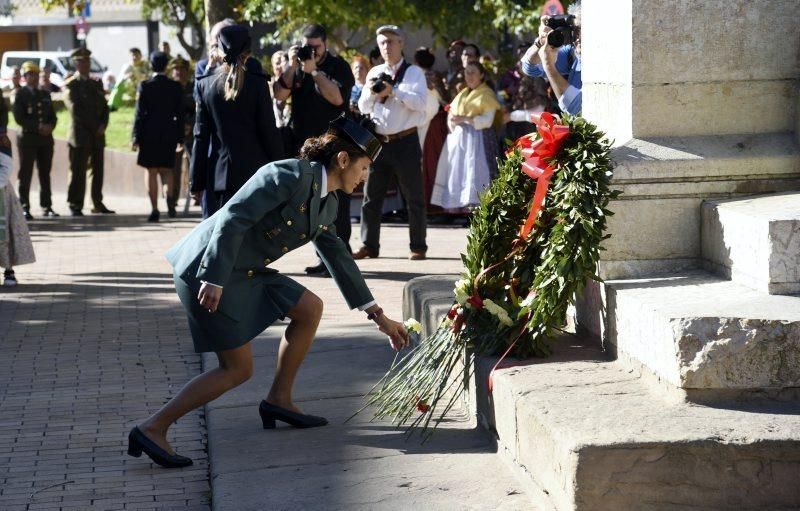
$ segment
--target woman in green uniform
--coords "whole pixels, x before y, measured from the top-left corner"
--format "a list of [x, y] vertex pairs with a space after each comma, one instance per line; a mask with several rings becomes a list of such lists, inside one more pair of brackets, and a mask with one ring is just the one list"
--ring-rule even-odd
[[276, 420], [301, 428], [327, 425], [325, 418], [303, 414], [292, 402], [292, 386], [298, 370], [313, 340], [323, 309], [322, 300], [293, 280], [270, 268], [273, 261], [312, 240], [349, 306], [364, 311], [390, 339], [393, 348], [400, 349], [408, 343], [408, 335], [402, 324], [388, 318], [374, 300], [349, 251], [336, 235], [334, 224], [337, 212], [336, 189], [349, 193], [366, 178], [369, 167], [381, 150], [380, 141], [362, 124], [342, 117], [332, 122], [327, 134], [305, 141], [299, 158], [274, 162], [264, 166], [214, 215], [200, 224], [169, 251], [167, 257], [173, 267], [176, 290], [187, 313], [196, 352], [215, 352], [219, 360], [219, 367], [195, 377], [169, 402], [156, 413], [132, 429], [129, 436], [129, 454], [138, 457], [143, 452], [161, 466], [178, 467], [191, 465], [191, 459], [174, 454], [166, 438], [169, 426], [182, 416], [248, 380], [252, 376], [253, 366], [250, 341], [279, 318], [291, 319], [280, 344], [276, 374], [270, 391], [258, 408], [264, 428], [274, 428]]

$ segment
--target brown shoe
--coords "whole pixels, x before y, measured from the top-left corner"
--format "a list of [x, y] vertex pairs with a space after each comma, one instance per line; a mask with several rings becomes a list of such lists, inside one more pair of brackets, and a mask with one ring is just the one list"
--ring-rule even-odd
[[372, 251], [365, 246], [362, 246], [360, 249], [353, 253], [353, 260], [359, 260], [367, 258], [378, 258], [378, 253]]
[[422, 251], [411, 251], [409, 257], [410, 260], [425, 260], [426, 258], [426, 252]]

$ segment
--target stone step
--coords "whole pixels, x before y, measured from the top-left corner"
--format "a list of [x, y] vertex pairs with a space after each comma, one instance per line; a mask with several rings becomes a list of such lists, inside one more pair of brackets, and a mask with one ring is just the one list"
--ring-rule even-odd
[[[488, 377], [496, 358], [481, 358], [476, 365], [476, 375], [467, 394], [483, 426], [497, 433], [498, 453], [526, 481], [525, 491], [537, 508], [562, 510], [679, 509], [729, 510], [795, 508], [800, 507], [800, 490], [795, 483], [800, 474], [800, 401], [755, 400], [705, 406], [680, 400], [665, 400], [663, 391], [648, 378], [618, 361], [612, 361], [596, 340], [566, 335], [556, 341], [553, 356], [535, 361], [508, 361], [495, 372], [493, 394], [488, 393]], [[451, 304], [452, 277], [427, 277], [410, 280], [404, 291], [404, 316], [429, 317], [423, 328], [437, 324]]]
[[742, 391], [781, 392], [800, 387], [800, 297], [765, 294], [748, 287], [699, 270], [671, 277], [605, 282], [607, 305], [607, 338], [611, 352], [634, 369], [644, 368], [644, 375], [650, 374], [667, 383], [666, 388], [677, 388], [691, 399], [714, 399]]
[[797, 509], [800, 505], [800, 486], [796, 485], [800, 472], [800, 403], [796, 401], [753, 401], [714, 407], [684, 402], [665, 402], [651, 384], [616, 361], [609, 361], [597, 342], [574, 338], [562, 338], [552, 357], [495, 371], [493, 394], [488, 395], [486, 382], [494, 359], [479, 360], [476, 378], [480, 420], [498, 433], [498, 452], [527, 473], [530, 484], [526, 491], [542, 509], [608, 511], [626, 509], [669, 510], [678, 509], [728, 510]]
[[701, 214], [701, 245], [704, 264], [707, 268], [735, 281], [771, 294], [800, 294], [800, 191], [736, 199], [703, 201]]

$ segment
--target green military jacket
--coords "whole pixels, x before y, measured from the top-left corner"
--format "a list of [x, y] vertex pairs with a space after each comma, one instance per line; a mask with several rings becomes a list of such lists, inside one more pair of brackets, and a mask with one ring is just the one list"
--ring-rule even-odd
[[16, 94], [13, 109], [13, 115], [22, 132], [21, 141], [24, 144], [28, 142], [36, 142], [41, 140], [52, 141], [52, 135], [41, 135], [38, 130], [40, 124], [46, 124], [55, 127], [57, 120], [50, 93], [44, 90], [22, 87]]
[[370, 302], [374, 299], [345, 244], [336, 235], [334, 224], [338, 203], [335, 193], [330, 193], [321, 200], [322, 164], [303, 160], [291, 159], [271, 163], [261, 168], [219, 211], [199, 225], [173, 247], [166, 255], [176, 274], [185, 280], [197, 279], [222, 286], [224, 290], [218, 309], [235, 320], [241, 319], [238, 311], [247, 310], [245, 303], [256, 298], [251, 293], [258, 288], [248, 282], [260, 273], [277, 271], [269, 266], [284, 255], [312, 240], [350, 308], [355, 308]]
[[74, 147], [82, 147], [105, 146], [105, 135], [97, 135], [100, 126], [107, 126], [109, 121], [109, 110], [102, 84], [98, 81], [90, 78], [84, 78], [76, 75], [65, 82], [64, 101], [72, 119], [68, 131], [68, 143]]

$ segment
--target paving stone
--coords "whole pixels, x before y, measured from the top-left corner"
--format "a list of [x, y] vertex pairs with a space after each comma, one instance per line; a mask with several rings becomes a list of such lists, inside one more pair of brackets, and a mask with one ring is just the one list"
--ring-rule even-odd
[[[129, 460], [125, 453], [127, 430], [176, 392], [184, 382], [200, 372], [201, 364], [188, 339], [186, 323], [173, 320], [182, 310], [171, 288], [170, 270], [162, 253], [196, 221], [180, 221], [177, 229], [166, 222], [154, 228], [145, 224], [141, 200], [109, 198], [119, 215], [39, 220], [30, 223], [38, 263], [15, 268], [21, 285], [12, 289], [0, 287], [0, 459], [11, 460], [0, 464], [0, 486], [14, 488], [22, 484], [30, 486], [21, 496], [24, 507], [31, 492], [40, 490], [29, 509], [121, 509], [134, 495], [123, 489], [125, 480], [138, 485], [130, 487], [136, 495], [156, 491], [165, 471], [153, 468], [147, 459]], [[176, 435], [176, 448], [186, 450], [196, 444], [195, 466], [207, 474], [203, 412], [198, 410], [180, 422], [194, 435]], [[207, 478], [186, 483], [186, 499], [201, 498], [210, 489]], [[0, 510], [15, 509], [19, 495], [2, 491], [0, 495]], [[87, 500], [86, 496], [116, 497], [117, 503]], [[65, 485], [48, 488], [61, 480]], [[153, 495], [145, 496], [153, 507]]]
[[[69, 509], [210, 509], [204, 409], [188, 415], [170, 430], [175, 450], [193, 456], [195, 466], [168, 472], [145, 460], [125, 456], [127, 430], [174, 395], [188, 379], [202, 371], [201, 357], [194, 353], [183, 312], [172, 287], [170, 269], [162, 254], [197, 223], [197, 218], [169, 220], [155, 225], [145, 223], [145, 199], [107, 199], [120, 214], [31, 222], [38, 263], [16, 269], [21, 285], [13, 290], [0, 289], [0, 459], [35, 459], [32, 465], [17, 464], [18, 473], [0, 465], [0, 482], [26, 490], [21, 496], [0, 494], [0, 510], [27, 506], [29, 493], [60, 482], [65, 484], [43, 490], [35, 506]], [[271, 328], [254, 343], [257, 373], [254, 379], [208, 406], [209, 423], [219, 425], [208, 448], [221, 455], [215, 465], [214, 508], [247, 509], [250, 502], [264, 505], [253, 509], [311, 508], [314, 501], [326, 509], [453, 509], [453, 502], [465, 503], [463, 509], [529, 509], [528, 500], [500, 465], [489, 439], [471, 421], [449, 425], [423, 446], [385, 424], [369, 424], [365, 415], [345, 425], [342, 421], [361, 404], [359, 396], [375, 383], [394, 358], [386, 339], [357, 311], [349, 311], [331, 279], [306, 277], [302, 269], [315, 259], [310, 245], [276, 266], [326, 300], [319, 335], [298, 378], [295, 396], [302, 406], [330, 417], [332, 425], [315, 431], [261, 430], [255, 405], [267, 391], [274, 369], [277, 340], [285, 323]], [[465, 244], [465, 229], [430, 228], [428, 261], [407, 261], [408, 227], [388, 224], [383, 227], [382, 257], [358, 262], [379, 302], [389, 316], [402, 321], [402, 285], [420, 274], [453, 273]], [[292, 468], [269, 468], [289, 456], [310, 478], [298, 480]], [[479, 469], [498, 477], [477, 485], [474, 475]], [[387, 483], [406, 476], [411, 485]], [[315, 496], [307, 491], [308, 481], [320, 490]], [[205, 358], [207, 368], [217, 364], [214, 355]], [[235, 496], [246, 485], [244, 502]], [[243, 466], [253, 467], [252, 475], [240, 471]], [[327, 466], [317, 464], [321, 452]], [[269, 435], [281, 442], [263, 442]], [[295, 501], [287, 495], [306, 496]]]

